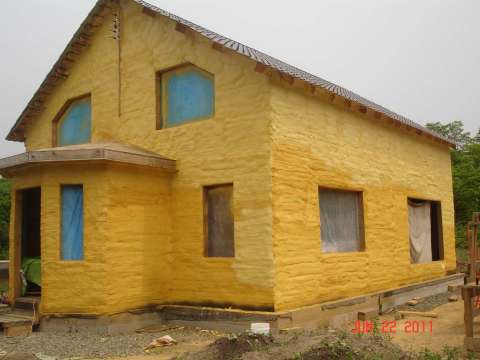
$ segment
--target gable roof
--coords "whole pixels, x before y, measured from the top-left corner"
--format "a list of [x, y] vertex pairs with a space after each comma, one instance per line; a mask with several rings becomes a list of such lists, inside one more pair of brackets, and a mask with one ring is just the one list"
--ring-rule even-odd
[[[256, 61], [258, 65], [276, 70], [283, 74], [304, 81], [312, 86], [322, 88], [334, 96], [338, 96], [375, 112], [377, 118], [383, 116], [394, 121], [398, 126], [402, 126], [420, 135], [425, 135], [445, 145], [455, 148], [455, 142], [407, 118], [362, 97], [351, 91], [286, 63], [262, 52], [223, 36], [159, 8], [142, 0], [132, 0], [144, 7], [144, 11], [163, 16], [175, 21], [181, 27], [190, 29], [211, 40], [212, 42]], [[34, 118], [42, 109], [43, 98], [49, 95], [49, 90], [68, 76], [68, 70], [69, 66], [88, 44], [90, 38], [103, 21], [103, 14], [115, 6], [113, 0], [98, 0], [95, 6], [75, 34], [60, 57], [10, 131], [6, 139], [14, 141], [25, 141], [24, 133], [26, 124]]]

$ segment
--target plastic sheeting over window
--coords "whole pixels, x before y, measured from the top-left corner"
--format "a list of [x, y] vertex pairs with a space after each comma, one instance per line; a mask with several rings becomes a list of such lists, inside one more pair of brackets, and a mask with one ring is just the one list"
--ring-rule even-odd
[[90, 97], [89, 97], [72, 102], [60, 120], [58, 126], [58, 135], [57, 146], [62, 146], [86, 143], [90, 142], [91, 136], [91, 104]]
[[84, 256], [83, 235], [83, 185], [65, 185], [61, 187], [61, 256], [62, 260], [82, 260]]
[[410, 244], [410, 251], [411, 263], [425, 263], [432, 262], [431, 214], [431, 202], [429, 201], [413, 200], [409, 199], [408, 202], [409, 238]]
[[214, 112], [214, 83], [212, 75], [194, 67], [188, 66], [177, 70], [173, 70], [162, 75], [162, 95], [163, 119], [166, 119], [165, 127], [169, 127], [181, 124], [190, 121], [208, 118], [213, 116]]
[[326, 189], [320, 189], [319, 194], [322, 251], [327, 253], [338, 252], [348, 252], [361, 251], [364, 249], [363, 236], [363, 213], [360, 206], [361, 194], [357, 192], [347, 191], [341, 191]]

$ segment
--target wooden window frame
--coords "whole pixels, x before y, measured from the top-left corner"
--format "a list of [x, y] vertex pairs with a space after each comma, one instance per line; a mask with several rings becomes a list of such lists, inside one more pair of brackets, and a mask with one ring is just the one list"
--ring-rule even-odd
[[[182, 63], [182, 64], [170, 67], [156, 72], [155, 80], [156, 100], [156, 130], [161, 130], [184, 125], [195, 122], [215, 118], [216, 100], [215, 102], [216, 96], [215, 75], [203, 69], [192, 63]], [[186, 70], [192, 68], [208, 76], [212, 80], [213, 86], [213, 110], [212, 115], [198, 118], [191, 119], [176, 125], [168, 126], [168, 122], [166, 114], [168, 95], [165, 89], [166, 84], [164, 83], [163, 78], [170, 73]]]
[[[233, 228], [233, 252], [232, 256], [214, 256], [209, 254], [209, 244], [208, 221], [208, 214], [209, 216], [208, 207], [208, 191], [212, 189], [223, 187], [227, 187], [227, 186], [232, 188], [232, 202], [231, 206], [233, 211], [234, 202], [233, 198], [234, 192], [234, 183], [221, 183], [223, 184], [207, 185], [203, 186], [202, 196], [203, 210], [203, 248], [204, 246], [203, 254], [205, 258], [214, 259], [231, 259], [235, 258], [235, 232]], [[235, 221], [233, 218], [233, 227], [235, 226]]]
[[[58, 147], [58, 138], [59, 124], [66, 112], [71, 106], [75, 102], [83, 100], [90, 97], [90, 105], [92, 110], [92, 103], [91, 99], [92, 99], [91, 93], [87, 93], [85, 94], [71, 98], [65, 102], [63, 106], [60, 109], [55, 116], [52, 121], [52, 147]], [[91, 122], [93, 125], [93, 111], [92, 116]]]
[[[364, 197], [364, 192], [362, 189], [340, 188], [329, 187], [323, 186], [318, 186], [318, 199], [319, 221], [321, 217], [321, 198], [320, 194], [322, 190], [355, 193], [357, 194], [358, 218], [358, 229], [359, 239], [358, 239], [360, 243], [359, 250], [355, 251], [343, 252], [321, 252], [328, 255], [331, 254], [333, 255], [338, 254], [345, 254], [362, 253], [367, 251], [365, 231], [365, 220]], [[321, 234], [320, 230], [320, 241], [322, 241]]]

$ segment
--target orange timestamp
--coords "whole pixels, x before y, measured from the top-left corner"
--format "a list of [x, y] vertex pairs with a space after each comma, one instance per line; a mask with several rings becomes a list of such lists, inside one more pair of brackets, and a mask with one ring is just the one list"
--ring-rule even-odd
[[354, 322], [354, 327], [352, 330], [352, 334], [365, 334], [377, 332], [394, 334], [398, 331], [402, 331], [405, 333], [413, 334], [424, 333], [433, 333], [433, 321], [417, 320], [409, 320], [405, 321], [402, 325], [397, 324], [397, 320], [385, 320], [381, 322], [383, 323], [377, 325], [377, 329], [375, 331], [375, 323], [372, 321], [362, 321], [358, 320]]

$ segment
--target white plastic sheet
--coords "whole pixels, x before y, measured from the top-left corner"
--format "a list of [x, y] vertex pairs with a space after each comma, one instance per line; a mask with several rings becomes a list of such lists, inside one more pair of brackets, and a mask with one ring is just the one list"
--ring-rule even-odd
[[326, 189], [321, 189], [319, 192], [321, 231], [321, 237], [322, 251], [327, 253], [338, 252], [349, 252], [360, 251], [364, 248], [360, 234], [360, 224], [359, 193], [350, 191], [341, 191]]
[[432, 262], [431, 228], [431, 203], [428, 201], [408, 200], [409, 229], [410, 249], [411, 263], [425, 263]]

